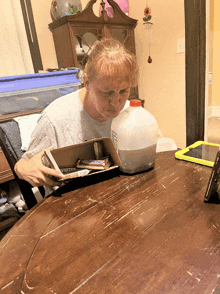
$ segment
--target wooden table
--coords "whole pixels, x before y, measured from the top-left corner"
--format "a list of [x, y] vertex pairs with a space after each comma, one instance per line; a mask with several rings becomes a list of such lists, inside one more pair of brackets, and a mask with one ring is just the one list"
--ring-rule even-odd
[[58, 294], [73, 293], [127, 293], [197, 293], [220, 293], [220, 206], [215, 204], [208, 204], [203, 202], [205, 192], [211, 170], [211, 168], [174, 159], [174, 151], [157, 154], [156, 167], [150, 171], [132, 176], [126, 175], [121, 175], [99, 183], [67, 193], [61, 197], [50, 197], [44, 200], [41, 204], [36, 206], [17, 222], [0, 243], [0, 293], [54, 293]]

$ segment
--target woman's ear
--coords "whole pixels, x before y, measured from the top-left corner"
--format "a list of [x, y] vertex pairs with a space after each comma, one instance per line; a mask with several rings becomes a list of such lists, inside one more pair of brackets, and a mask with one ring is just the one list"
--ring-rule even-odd
[[88, 76], [85, 72], [83, 75], [83, 79], [84, 85], [87, 91], [88, 89], [89, 91], [89, 81]]

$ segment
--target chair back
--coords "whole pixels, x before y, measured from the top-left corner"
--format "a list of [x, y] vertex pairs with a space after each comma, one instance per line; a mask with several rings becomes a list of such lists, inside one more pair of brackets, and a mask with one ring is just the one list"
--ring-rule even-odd
[[[37, 204], [37, 201], [35, 196], [32, 190], [32, 186], [27, 182], [18, 178], [18, 177], [14, 170], [14, 167], [16, 163], [22, 156], [24, 152], [21, 149], [21, 144], [20, 131], [17, 122], [13, 121], [4, 122], [0, 124], [0, 145], [5, 156], [17, 182], [22, 194], [28, 208], [29, 209], [33, 207], [33, 206]], [[43, 198], [45, 194], [43, 187], [39, 187], [39, 190]]]

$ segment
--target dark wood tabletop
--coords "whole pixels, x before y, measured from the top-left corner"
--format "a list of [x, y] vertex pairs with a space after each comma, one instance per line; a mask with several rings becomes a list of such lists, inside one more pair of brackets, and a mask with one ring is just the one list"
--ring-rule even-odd
[[220, 205], [204, 203], [203, 199], [212, 168], [174, 159], [174, 152], [163, 152], [157, 154], [155, 168], [147, 172], [134, 175], [120, 175], [64, 194], [60, 197], [51, 196], [26, 213], [14, 226], [0, 242], [0, 293], [46, 293], [67, 294], [80, 293], [124, 293], [197, 293], [220, 293]]

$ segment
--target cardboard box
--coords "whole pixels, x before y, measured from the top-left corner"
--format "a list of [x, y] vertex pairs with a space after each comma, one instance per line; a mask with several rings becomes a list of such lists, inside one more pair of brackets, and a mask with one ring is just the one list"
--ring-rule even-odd
[[52, 150], [51, 153], [57, 164], [60, 169], [65, 168], [77, 167], [76, 166], [76, 164], [79, 159], [96, 159], [94, 148], [94, 142], [100, 142], [103, 146], [103, 150], [104, 156], [110, 156], [110, 159], [112, 163], [110, 167], [109, 168], [105, 170], [101, 170], [93, 171], [87, 175], [85, 176], [91, 176], [95, 174], [100, 173], [106, 172], [110, 170], [118, 168], [121, 164], [120, 158], [119, 157], [112, 142], [111, 138], [102, 138], [100, 139], [96, 139], [90, 140], [84, 143], [73, 145], [68, 146]]

